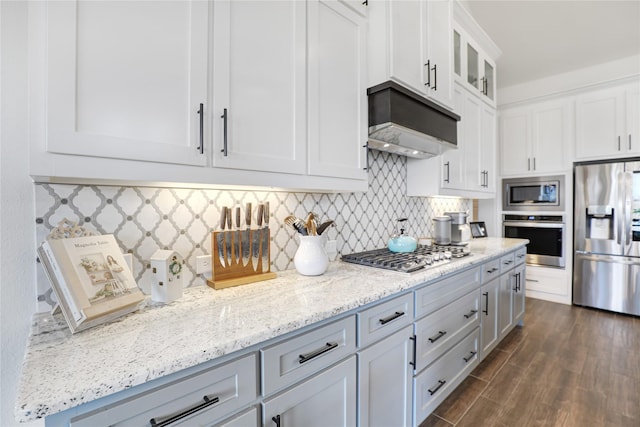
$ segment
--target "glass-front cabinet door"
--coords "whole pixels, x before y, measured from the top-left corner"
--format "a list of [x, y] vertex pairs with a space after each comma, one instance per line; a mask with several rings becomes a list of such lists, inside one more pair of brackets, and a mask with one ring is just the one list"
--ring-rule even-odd
[[476, 88], [479, 88], [478, 84], [479, 82], [479, 55], [477, 50], [471, 45], [467, 43], [467, 82]]
[[454, 30], [453, 43], [454, 41], [454, 72], [457, 76], [461, 77], [461, 65], [462, 61], [461, 42], [461, 37], [458, 32]]
[[483, 94], [489, 98], [489, 99], [494, 100], [494, 66], [485, 59], [484, 62], [484, 72], [483, 83], [484, 87], [482, 88]]

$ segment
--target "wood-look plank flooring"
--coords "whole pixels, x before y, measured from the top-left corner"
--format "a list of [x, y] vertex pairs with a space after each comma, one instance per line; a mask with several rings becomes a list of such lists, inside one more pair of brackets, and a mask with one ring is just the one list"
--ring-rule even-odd
[[583, 426], [640, 427], [640, 318], [527, 298], [524, 326], [515, 328], [450, 396], [422, 423], [419, 427], [514, 426], [559, 426], [564, 427]]

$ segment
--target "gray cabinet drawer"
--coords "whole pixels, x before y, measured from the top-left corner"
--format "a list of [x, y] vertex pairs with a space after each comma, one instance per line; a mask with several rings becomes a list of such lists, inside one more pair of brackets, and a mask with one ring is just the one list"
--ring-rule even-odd
[[356, 327], [355, 314], [338, 321], [331, 323], [260, 350], [262, 367], [262, 389], [265, 396], [282, 389], [312, 374], [321, 370], [355, 352], [356, 344]]
[[411, 323], [414, 317], [413, 293], [409, 293], [400, 296], [357, 313], [358, 327], [358, 347], [364, 347], [380, 339], [385, 337]]
[[481, 267], [475, 267], [450, 277], [428, 285], [415, 291], [415, 303], [416, 319], [439, 309], [474, 290], [479, 289], [481, 282]]
[[190, 376], [115, 403], [72, 419], [69, 425], [73, 427], [116, 426], [149, 426], [152, 418], [158, 422], [174, 417], [172, 426], [212, 424], [216, 421], [254, 402], [257, 398], [257, 363], [255, 353], [231, 362]]
[[414, 379], [414, 420], [424, 420], [464, 379], [478, 364], [479, 334], [477, 327], [473, 332], [463, 339], [449, 351]]
[[500, 260], [500, 270], [501, 274], [506, 272], [509, 271], [514, 268], [515, 264], [515, 252], [513, 252], [508, 254], [501, 257]]
[[500, 269], [500, 259], [496, 259], [485, 263], [482, 267], [482, 285], [489, 282], [500, 275], [501, 270]]
[[443, 354], [455, 343], [480, 324], [480, 295], [476, 289], [467, 295], [418, 321], [415, 328], [417, 349], [416, 354], [416, 371], [419, 372]]
[[522, 247], [515, 252], [515, 261], [516, 265], [518, 265], [523, 264], [526, 260], [526, 254], [527, 252], [526, 247]]

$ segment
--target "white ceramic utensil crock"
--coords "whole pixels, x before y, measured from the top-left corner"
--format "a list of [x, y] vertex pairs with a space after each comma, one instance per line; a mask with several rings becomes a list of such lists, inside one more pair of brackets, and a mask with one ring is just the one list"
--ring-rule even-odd
[[327, 270], [329, 263], [329, 259], [324, 246], [324, 238], [320, 235], [312, 235], [306, 236], [302, 235], [298, 235], [300, 240], [300, 244], [294, 256], [294, 264], [298, 273], [307, 276], [314, 276], [321, 275]]

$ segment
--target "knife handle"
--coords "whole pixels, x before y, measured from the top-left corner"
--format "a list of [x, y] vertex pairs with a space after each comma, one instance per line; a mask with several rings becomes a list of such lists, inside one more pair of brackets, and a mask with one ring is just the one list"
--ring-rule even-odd
[[226, 212], [227, 226], [230, 231], [232, 228], [232, 217], [231, 208], [226, 207]]
[[235, 210], [236, 228], [238, 229], [240, 228], [241, 220], [241, 209], [240, 207], [236, 207]]
[[250, 228], [252, 219], [252, 205], [249, 201], [247, 204], [246, 202], [245, 213], [245, 223], [247, 228]]
[[263, 211], [264, 223], [267, 228], [269, 224], [269, 218], [270, 214], [269, 207], [269, 202], [267, 201], [265, 202], [264, 203], [264, 213]]
[[226, 225], [227, 209], [227, 208], [223, 206], [221, 210], [221, 214], [220, 225], [221, 230], [224, 230]]
[[264, 210], [264, 206], [262, 203], [258, 205], [257, 220], [257, 226], [260, 227], [262, 226]]

